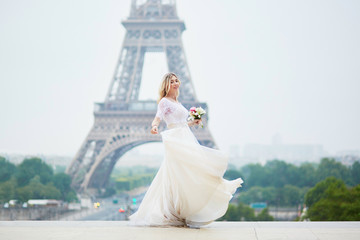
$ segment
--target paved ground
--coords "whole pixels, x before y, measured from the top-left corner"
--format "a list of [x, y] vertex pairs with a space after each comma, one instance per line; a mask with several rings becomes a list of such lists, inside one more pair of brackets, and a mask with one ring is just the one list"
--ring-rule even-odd
[[7, 240], [65, 240], [69, 239], [80, 240], [84, 239], [89, 240], [146, 240], [232, 240], [236, 239], [243, 240], [273, 240], [277, 239], [326, 240], [360, 240], [360, 222], [216, 222], [211, 224], [204, 228], [199, 229], [179, 228], [154, 228], [134, 227], [128, 226], [128, 223], [124, 221], [26, 221], [2, 221], [0, 224], [0, 240]]

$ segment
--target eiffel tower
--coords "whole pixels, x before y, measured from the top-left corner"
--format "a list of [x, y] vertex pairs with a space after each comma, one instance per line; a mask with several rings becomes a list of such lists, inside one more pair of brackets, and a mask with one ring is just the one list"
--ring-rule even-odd
[[[178, 18], [175, 0], [132, 0], [130, 16], [121, 23], [126, 29], [126, 33], [113, 78], [104, 102], [95, 104], [94, 114], [95, 118], [94, 124], [88, 135], [66, 171], [72, 178], [72, 186], [80, 193], [92, 192], [96, 189], [105, 189], [113, 168], [122, 155], [134, 147], [147, 143], [161, 141], [161, 136], [150, 134], [151, 123], [156, 113], [157, 105], [156, 101], [142, 101], [138, 100], [145, 52], [164, 52], [167, 59], [168, 70], [175, 73], [182, 82], [180, 92], [179, 101], [188, 109], [192, 106], [200, 106], [207, 111], [207, 104], [197, 100], [185, 56], [181, 36], [185, 28], [184, 22]], [[208, 127], [192, 129], [200, 144], [210, 147], [216, 147]], [[166, 128], [163, 122], [159, 127], [160, 131]], [[202, 120], [206, 127], [207, 117]]]

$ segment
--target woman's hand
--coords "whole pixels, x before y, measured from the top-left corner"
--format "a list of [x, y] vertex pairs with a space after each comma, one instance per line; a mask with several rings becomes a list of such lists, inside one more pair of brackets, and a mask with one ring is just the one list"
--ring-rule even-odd
[[150, 132], [153, 134], [158, 134], [158, 127], [160, 123], [160, 121], [161, 121], [159, 117], [155, 117], [151, 125], [152, 127]]
[[202, 123], [202, 120], [200, 119], [197, 119], [193, 120], [189, 122], [188, 123], [189, 127], [190, 126], [198, 125]]
[[151, 129], [151, 133], [154, 134], [158, 134], [158, 127], [157, 126], [153, 126]]
[[197, 125], [201, 124], [202, 120], [200, 119], [196, 119], [193, 121], [195, 125]]

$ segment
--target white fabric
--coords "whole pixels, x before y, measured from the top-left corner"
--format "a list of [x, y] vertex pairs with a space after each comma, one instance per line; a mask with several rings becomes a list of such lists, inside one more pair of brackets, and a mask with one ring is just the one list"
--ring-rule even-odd
[[202, 146], [198, 142], [186, 123], [187, 111], [181, 104], [162, 99], [159, 103], [157, 116], [159, 116], [166, 121], [169, 129], [161, 133], [165, 151], [164, 161], [162, 163], [137, 212], [130, 216], [130, 225], [153, 226], [184, 226], [188, 225], [196, 227], [210, 223], [225, 214], [229, 202], [237, 188], [241, 186], [242, 180], [241, 178], [231, 181], [226, 180], [222, 178], [226, 170], [228, 158], [225, 154], [220, 151]]
[[167, 125], [172, 124], [182, 123], [186, 123], [187, 121], [188, 113], [189, 115], [188, 111], [181, 103], [172, 101], [167, 99], [168, 98], [162, 98], [159, 103], [156, 115], [158, 117], [162, 120], [164, 120]]

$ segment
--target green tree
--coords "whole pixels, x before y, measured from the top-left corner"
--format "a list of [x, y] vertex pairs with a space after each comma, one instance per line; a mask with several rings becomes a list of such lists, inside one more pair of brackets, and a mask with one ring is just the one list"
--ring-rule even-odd
[[247, 203], [245, 204], [250, 204], [256, 202], [265, 202], [270, 205], [282, 205], [283, 199], [284, 199], [283, 194], [284, 193], [282, 188], [268, 187], [263, 187], [255, 186], [253, 187], [252, 187], [248, 190], [244, 192], [241, 192], [238, 198], [240, 202]]
[[254, 202], [261, 202], [268, 201], [264, 195], [264, 190], [265, 188], [257, 186], [254, 186], [245, 192], [241, 193], [239, 197], [239, 201], [246, 203], [246, 204], [250, 204]]
[[11, 176], [15, 174], [16, 170], [16, 166], [8, 161], [3, 157], [0, 156], [0, 182], [4, 182], [9, 180], [11, 177]]
[[272, 217], [269, 213], [268, 208], [264, 208], [256, 217], [256, 220], [259, 221], [274, 221], [274, 217]]
[[305, 197], [305, 202], [309, 208], [307, 212], [307, 216], [310, 220], [315, 221], [344, 221], [353, 220], [360, 221], [360, 189], [359, 185], [349, 190], [346, 186], [343, 180], [337, 179], [334, 177], [329, 177], [323, 181], [318, 183], [315, 187], [309, 190]]
[[242, 173], [241, 175], [240, 171], [238, 171], [235, 169], [230, 169], [226, 171], [224, 175], [224, 178], [228, 180], [233, 180], [239, 178], [243, 178]]
[[298, 170], [299, 174], [297, 181], [296, 185], [300, 187], [311, 187], [315, 186], [316, 182], [316, 170], [314, 166], [314, 164], [308, 163], [305, 163], [301, 164]]
[[59, 173], [54, 175], [53, 180], [54, 185], [62, 194], [63, 199], [65, 199], [66, 194], [73, 189], [71, 187], [71, 182], [72, 180], [70, 176], [64, 173]]
[[314, 187], [309, 190], [305, 196], [305, 204], [309, 207], [310, 207], [317, 202], [326, 197], [326, 192], [327, 188], [331, 185], [337, 187], [337, 188], [341, 188], [345, 187], [345, 186], [342, 180], [337, 179], [334, 177], [330, 177], [325, 180], [318, 183]]
[[351, 175], [353, 184], [356, 185], [360, 184], [360, 164], [357, 160], [356, 163], [355, 161], [351, 167]]
[[351, 189], [349, 195], [349, 201], [347, 202], [343, 202], [340, 206], [342, 210], [342, 211], [341, 219], [345, 219], [348, 221], [359, 221], [360, 219], [360, 184]]
[[287, 166], [285, 172], [285, 181], [283, 184], [283, 186], [288, 185], [300, 186], [299, 181], [299, 179], [303, 177], [302, 174], [303, 174], [300, 169], [300, 168], [292, 164], [287, 164]]
[[305, 164], [300, 167], [285, 162], [280, 160], [273, 160], [267, 162], [263, 167], [259, 164], [248, 164], [241, 168], [245, 181], [246, 189], [256, 186], [266, 187], [271, 186], [278, 188], [282, 187], [286, 185], [293, 185], [301, 187], [304, 186], [312, 186], [315, 184], [314, 179], [315, 174], [315, 170], [313, 166], [309, 164], [307, 165]]
[[301, 203], [302, 197], [301, 195], [302, 193], [301, 189], [295, 186], [291, 185], [285, 185], [283, 189], [283, 195], [282, 204], [280, 205], [287, 206], [295, 206]]
[[256, 220], [255, 213], [254, 209], [253, 209], [247, 205], [246, 205], [242, 203], [238, 203], [237, 208], [237, 210], [239, 214], [240, 220], [245, 221], [252, 221]]
[[76, 201], [77, 199], [76, 192], [72, 189], [71, 184], [72, 180], [70, 176], [64, 173], [58, 173], [54, 175], [53, 180], [54, 185], [61, 193], [61, 199], [67, 202], [69, 202]]
[[17, 199], [21, 202], [25, 202], [29, 200], [30, 199], [32, 199], [33, 193], [31, 188], [27, 187], [20, 187], [16, 189], [16, 193]]
[[220, 220], [235, 221], [239, 221], [240, 219], [240, 218], [239, 214], [237, 210], [237, 206], [233, 204], [229, 204], [229, 206], [226, 213]]
[[268, 161], [265, 165], [265, 167], [270, 174], [271, 176], [271, 185], [275, 187], [283, 187], [289, 181], [287, 172], [288, 170], [288, 163], [287, 165], [284, 161], [276, 160], [271, 160], [273, 161]]
[[[260, 202], [265, 202], [270, 205], [275, 205], [276, 203], [277, 193], [276, 188], [271, 186], [272, 187], [269, 187], [263, 188], [262, 192], [263, 200]], [[254, 202], [253, 200], [252, 202]]]
[[271, 180], [271, 186], [278, 187], [282, 187], [288, 184], [297, 186], [300, 178], [302, 177], [302, 173], [299, 170], [299, 168], [292, 164], [289, 164], [284, 161], [278, 160], [273, 160], [267, 162], [264, 167], [268, 173], [269, 177], [268, 181]]
[[72, 202], [76, 201], [77, 202], [78, 200], [76, 192], [74, 190], [70, 190], [72, 191], [69, 191], [66, 195], [64, 199], [64, 201], [68, 202]]
[[248, 189], [254, 186], [263, 186], [263, 187], [272, 185], [270, 180], [269, 182], [269, 175], [265, 168], [259, 164], [248, 164], [241, 168], [241, 171], [244, 175], [244, 181], [245, 179], [243, 186], [245, 187], [242, 189]]
[[241, 202], [237, 204], [239, 205], [229, 204], [229, 205], [228, 209], [225, 215], [221, 218], [218, 220], [235, 221], [273, 221], [274, 219], [273, 217], [269, 215], [268, 210], [267, 208], [263, 209], [259, 214], [257, 217], [255, 214], [255, 210], [253, 209], [249, 206]]
[[40, 178], [39, 176], [35, 176], [34, 178], [30, 180], [30, 183], [26, 186], [17, 189], [17, 194], [20, 201], [25, 202], [29, 200], [30, 199], [61, 199], [61, 194], [59, 190], [54, 186], [52, 182], [49, 182], [49, 183], [45, 185], [41, 183]]
[[342, 179], [345, 183], [350, 184], [352, 183], [351, 178], [351, 174], [350, 169], [343, 165], [339, 162], [336, 162], [335, 159], [325, 158], [323, 158], [320, 163], [316, 172], [317, 180], [317, 182], [324, 180], [329, 177], [334, 177], [338, 179]]
[[300, 188], [292, 185], [286, 185], [282, 188], [268, 187], [263, 187], [255, 186], [244, 192], [241, 192], [238, 198], [239, 201], [244, 203], [249, 204], [256, 202], [265, 202], [269, 205], [276, 206], [274, 205], [285, 206], [295, 206], [299, 204], [299, 203], [303, 203], [304, 197], [309, 188], [307, 187]]
[[12, 199], [15, 199], [16, 197], [16, 183], [15, 179], [11, 179], [11, 180], [4, 182], [0, 182], [0, 201], [7, 202]]
[[45, 184], [51, 181], [53, 176], [53, 171], [49, 165], [48, 165], [40, 159], [38, 158], [29, 158], [31, 159], [26, 159], [18, 166], [18, 170], [16, 176], [17, 182], [19, 186], [24, 186], [28, 184], [30, 180], [31, 179], [35, 177], [37, 174], [40, 178], [40, 183]]
[[239, 205], [230, 204], [226, 213], [220, 220], [235, 221], [253, 221], [256, 219], [254, 209], [250, 208], [249, 206], [242, 203], [237, 204]]
[[41, 198], [48, 199], [58, 199], [58, 200], [62, 199], [62, 195], [60, 191], [56, 188], [52, 182], [50, 182], [45, 185], [43, 185], [43, 190]]

